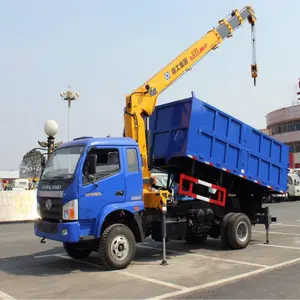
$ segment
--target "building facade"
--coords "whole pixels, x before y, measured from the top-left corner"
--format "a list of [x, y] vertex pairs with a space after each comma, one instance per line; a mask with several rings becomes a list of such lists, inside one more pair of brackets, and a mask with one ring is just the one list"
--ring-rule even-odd
[[300, 104], [278, 109], [271, 112], [266, 115], [266, 129], [261, 130], [276, 139], [284, 143], [290, 147], [291, 154], [290, 157], [290, 168], [300, 168]]

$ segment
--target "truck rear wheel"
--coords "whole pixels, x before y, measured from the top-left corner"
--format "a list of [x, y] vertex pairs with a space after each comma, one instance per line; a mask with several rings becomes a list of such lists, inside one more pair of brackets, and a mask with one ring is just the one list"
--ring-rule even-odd
[[221, 243], [222, 247], [226, 248], [230, 246], [228, 239], [227, 229], [228, 227], [228, 223], [230, 219], [234, 214], [232, 211], [231, 213], [227, 213], [223, 218], [221, 222], [220, 229]]
[[93, 250], [92, 248], [88, 246], [84, 243], [63, 243], [64, 248], [67, 254], [74, 259], [82, 259], [86, 258], [90, 255]]
[[227, 231], [228, 237], [228, 241], [232, 248], [236, 249], [240, 249], [245, 248], [247, 247], [251, 239], [251, 224], [250, 220], [247, 215], [246, 215], [242, 213], [238, 213], [233, 216], [229, 219]]
[[117, 223], [109, 226], [105, 229], [101, 236], [99, 243], [99, 248], [100, 260], [105, 267], [109, 269], [123, 269], [127, 267], [131, 262], [135, 255], [136, 248], [135, 239], [133, 232], [126, 225]]

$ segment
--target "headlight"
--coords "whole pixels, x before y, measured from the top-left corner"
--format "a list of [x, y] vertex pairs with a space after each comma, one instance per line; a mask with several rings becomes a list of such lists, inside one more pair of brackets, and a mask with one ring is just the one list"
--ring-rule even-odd
[[70, 201], [63, 206], [63, 219], [66, 220], [77, 220], [78, 218], [78, 200], [76, 199]]

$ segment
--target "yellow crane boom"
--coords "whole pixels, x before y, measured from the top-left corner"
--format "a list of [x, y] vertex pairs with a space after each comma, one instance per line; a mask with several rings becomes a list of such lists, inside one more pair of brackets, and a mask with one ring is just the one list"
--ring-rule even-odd
[[227, 38], [232, 36], [233, 31], [242, 25], [246, 20], [250, 23], [252, 31], [252, 42], [253, 54], [251, 68], [251, 74], [254, 81], [254, 85], [256, 85], [257, 71], [257, 67], [255, 53], [255, 30], [256, 16], [251, 6], [247, 6], [239, 11], [236, 9], [232, 11], [230, 18], [224, 18], [219, 21], [219, 25], [206, 33], [202, 38], [197, 41], [183, 52], [146, 82], [130, 94], [126, 96], [126, 106], [124, 110], [124, 121], [125, 123], [124, 136], [134, 138], [138, 143], [141, 151], [143, 167], [142, 171], [143, 175], [143, 191], [145, 208], [156, 208], [161, 207], [161, 195], [152, 192], [152, 181], [148, 157], [147, 136], [147, 119], [154, 111], [158, 95], [161, 93], [178, 79], [209, 52], [218, 48], [218, 45]]

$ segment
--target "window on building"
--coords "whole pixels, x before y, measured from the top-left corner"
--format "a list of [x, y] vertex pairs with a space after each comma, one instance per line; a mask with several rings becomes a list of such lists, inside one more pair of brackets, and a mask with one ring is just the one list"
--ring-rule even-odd
[[274, 125], [269, 128], [271, 136], [272, 135], [281, 134], [281, 133], [297, 131], [300, 130], [300, 120], [295, 120], [297, 121], [292, 121], [286, 122], [279, 124]]
[[295, 124], [290, 123], [288, 124], [287, 125], [287, 130], [288, 132], [295, 131]]
[[295, 142], [295, 151], [293, 152], [300, 152], [300, 142]]
[[295, 130], [300, 130], [300, 121], [298, 120], [299, 121], [295, 121], [295, 129], [293, 130], [297, 131]]

